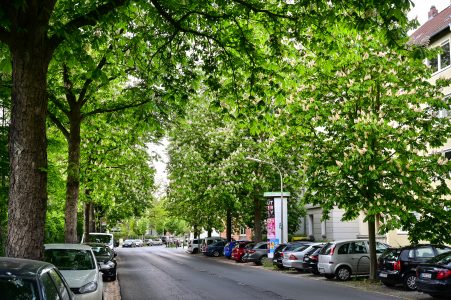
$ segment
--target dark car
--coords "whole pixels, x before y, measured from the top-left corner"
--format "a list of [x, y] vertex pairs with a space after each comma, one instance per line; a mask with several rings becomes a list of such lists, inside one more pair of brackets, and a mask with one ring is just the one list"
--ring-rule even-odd
[[318, 257], [321, 250], [323, 246], [319, 245], [318, 246], [314, 246], [310, 251], [305, 254], [303, 260], [303, 269], [308, 271], [316, 275], [320, 274], [318, 270]]
[[246, 250], [251, 249], [254, 245], [254, 243], [252, 242], [247, 241], [245, 242], [237, 242], [237, 243], [232, 251], [232, 255], [231, 258], [235, 260], [237, 262], [244, 262], [243, 258], [246, 253]]
[[108, 280], [112, 280], [112, 281], [116, 280], [117, 274], [117, 263], [115, 258], [117, 255], [115, 251], [109, 247], [103, 244], [95, 243], [87, 243], [87, 245], [91, 246], [94, 254], [99, 265], [102, 276], [104, 281]]
[[283, 262], [282, 264], [283, 256], [283, 252], [284, 248], [288, 245], [285, 243], [279, 243], [274, 250], [273, 259], [273, 265], [280, 269], [284, 269]]
[[207, 256], [211, 256], [218, 257], [223, 253], [226, 242], [227, 241], [218, 241], [208, 245], [204, 248], [203, 254]]
[[451, 247], [426, 244], [421, 245], [414, 245], [398, 248], [389, 248], [382, 253], [378, 260], [378, 269], [377, 274], [382, 283], [388, 286], [394, 286], [401, 283], [407, 290], [416, 290], [416, 267], [421, 263], [423, 263], [436, 256], [447, 251], [451, 251]]
[[268, 251], [268, 243], [266, 242], [260, 242], [256, 244], [255, 245], [252, 249], [247, 249], [246, 254], [242, 259], [246, 262], [252, 262], [257, 265], [263, 264], [262, 263], [263, 258], [267, 257]]
[[136, 245], [134, 241], [135, 240], [128, 239], [124, 241], [122, 245], [122, 247], [128, 247], [133, 248], [131, 247], [136, 247]]
[[451, 252], [448, 252], [441, 254], [423, 264], [419, 265], [416, 270], [417, 280], [417, 290], [428, 294], [434, 297], [442, 297], [447, 299], [451, 299]]
[[14, 258], [0, 257], [0, 290], [2, 299], [54, 299], [73, 300], [74, 296], [67, 283], [57, 268], [52, 264], [40, 261]]

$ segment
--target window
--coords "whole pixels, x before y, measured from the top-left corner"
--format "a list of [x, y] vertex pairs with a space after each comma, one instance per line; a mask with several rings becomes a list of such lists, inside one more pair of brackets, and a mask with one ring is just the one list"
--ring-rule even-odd
[[382, 253], [387, 249], [387, 245], [377, 242], [376, 243], [376, 253]]
[[63, 281], [59, 273], [53, 269], [48, 272], [53, 280], [59, 291], [59, 293], [63, 299], [68, 299], [69, 297], [69, 293], [66, 286]]
[[244, 227], [240, 227], [240, 234], [241, 236], [246, 235], [246, 228]]
[[55, 300], [60, 299], [57, 288], [54, 283], [49, 273], [44, 273], [41, 278], [45, 290], [46, 298], [46, 299], [51, 300]]
[[37, 299], [39, 296], [39, 294], [35, 283], [30, 280], [26, 280], [19, 277], [11, 276], [0, 276], [0, 288], [1, 294], [0, 299]]
[[348, 254], [349, 246], [351, 244], [347, 243], [342, 245], [339, 248], [337, 253], [340, 254]]
[[313, 236], [314, 231], [313, 229], [314, 221], [314, 217], [312, 214], [308, 216], [308, 234], [309, 236]]
[[431, 258], [435, 256], [433, 251], [432, 247], [428, 246], [426, 247], [420, 247], [415, 250], [415, 256], [417, 259], [426, 258]]
[[367, 253], [367, 251], [366, 247], [365, 242], [361, 241], [362, 242], [358, 241], [360, 242], [353, 242], [352, 245], [352, 251], [349, 253], [358, 254], [363, 254]]
[[443, 153], [446, 159], [451, 160], [451, 149], [449, 150], [445, 150], [444, 153]]
[[451, 62], [450, 47], [449, 41], [447, 41], [441, 45], [441, 53], [438, 54], [437, 57], [433, 58], [429, 60], [428, 64], [431, 68], [433, 72], [436, 72], [445, 68], [449, 66]]

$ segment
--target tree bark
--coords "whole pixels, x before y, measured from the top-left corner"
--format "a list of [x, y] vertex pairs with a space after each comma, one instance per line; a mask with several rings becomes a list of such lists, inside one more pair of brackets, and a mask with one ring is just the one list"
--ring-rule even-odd
[[91, 221], [90, 216], [90, 208], [91, 204], [90, 202], [86, 202], [84, 205], [84, 231], [83, 229], [84, 237], [84, 242], [90, 242], [89, 237], [90, 228], [89, 227]]
[[45, 46], [46, 34], [38, 28], [23, 28], [14, 35], [14, 41], [10, 46], [13, 71], [11, 124], [10, 128], [9, 141], [10, 171], [11, 170], [10, 182], [8, 216], [8, 231], [6, 256], [36, 259], [43, 259], [44, 234], [47, 200], [47, 151], [46, 128], [47, 102], [47, 88], [46, 77], [51, 51]]
[[227, 241], [231, 241], [232, 231], [232, 216], [231, 209], [227, 209], [227, 213], [226, 228], [226, 235]]
[[369, 279], [374, 281], [377, 277], [377, 265], [376, 244], [376, 237], [375, 222], [374, 218], [370, 218], [368, 221], [369, 244], [370, 258], [370, 270]]
[[262, 225], [261, 227], [262, 219], [262, 212], [261, 214], [262, 208], [262, 202], [259, 196], [255, 194], [254, 199], [254, 239], [257, 243], [258, 242], [262, 241]]

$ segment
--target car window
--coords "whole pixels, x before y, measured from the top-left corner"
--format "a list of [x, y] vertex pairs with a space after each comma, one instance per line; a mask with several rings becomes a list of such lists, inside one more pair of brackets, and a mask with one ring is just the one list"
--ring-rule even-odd
[[366, 245], [364, 241], [357, 241], [359, 242], [355, 242], [351, 243], [352, 247], [351, 248], [351, 252], [349, 253], [358, 254], [366, 254], [367, 252], [367, 250]]
[[422, 246], [424, 247], [419, 247], [416, 249], [415, 250], [414, 254], [417, 259], [431, 258], [435, 256], [433, 250], [431, 246]]
[[441, 254], [444, 253], [451, 251], [451, 248], [450, 247], [442, 246], [437, 246], [436, 248], [437, 254]]
[[49, 271], [49, 273], [55, 284], [58, 289], [60, 296], [61, 294], [62, 299], [70, 299], [69, 295], [69, 291], [67, 290], [67, 286], [65, 285], [61, 276], [56, 270], [53, 269]]
[[46, 297], [47, 300], [54, 300], [61, 299], [58, 293], [58, 290], [54, 283], [54, 282], [50, 276], [49, 272], [42, 274], [41, 279], [43, 284]]
[[384, 259], [387, 261], [397, 261], [400, 254], [402, 250], [400, 249], [386, 249], [379, 258]]
[[46, 249], [44, 253], [45, 259], [46, 261], [51, 263], [58, 267], [59, 270], [91, 270], [97, 268], [90, 250], [66, 249]]
[[440, 254], [433, 258], [427, 261], [430, 263], [433, 263], [443, 265], [451, 266], [451, 252], [447, 252]]
[[340, 254], [348, 254], [350, 245], [349, 243], [344, 243], [346, 244], [341, 245], [339, 248], [337, 253]]
[[25, 280], [21, 278], [15, 277], [5, 277], [1, 276], [0, 279], [0, 286], [1, 296], [0, 298], [5, 299], [39, 299], [35, 283], [29, 280]]
[[301, 246], [300, 246], [294, 249], [293, 252], [299, 252], [303, 251], [309, 247], [311, 246], [307, 245], [303, 245]]
[[267, 243], [264, 243], [260, 245], [259, 244], [258, 249], [267, 249]]
[[376, 253], [382, 253], [387, 249], [387, 245], [382, 243], [376, 242]]
[[320, 251], [320, 254], [325, 255], [329, 255], [330, 251], [335, 247], [335, 244], [331, 243], [327, 243]]
[[96, 257], [99, 256], [111, 256], [111, 251], [109, 247], [99, 246], [93, 246], [92, 249], [93, 252]]

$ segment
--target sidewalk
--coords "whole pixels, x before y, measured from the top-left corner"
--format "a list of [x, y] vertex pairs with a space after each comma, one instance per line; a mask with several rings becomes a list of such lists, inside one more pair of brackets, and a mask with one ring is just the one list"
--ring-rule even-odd
[[103, 290], [104, 292], [104, 300], [121, 300], [120, 289], [118, 280], [116, 280], [114, 281], [104, 282], [104, 286]]

